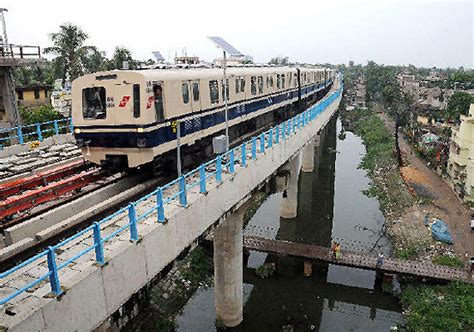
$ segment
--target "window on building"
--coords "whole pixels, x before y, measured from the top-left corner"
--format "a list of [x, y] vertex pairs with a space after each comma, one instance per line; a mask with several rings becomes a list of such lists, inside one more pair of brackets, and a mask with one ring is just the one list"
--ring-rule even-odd
[[18, 100], [23, 100], [24, 98], [24, 94], [22, 90], [21, 90], [17, 92], [18, 98]]
[[211, 104], [219, 103], [219, 92], [218, 81], [216, 80], [210, 80], [209, 82], [210, 96]]
[[221, 80], [222, 89], [222, 93], [223, 99], [223, 101], [226, 96], [227, 100], [229, 100], [229, 99], [229, 82], [228, 78], [226, 81], [226, 85], [224, 85], [224, 80]]
[[39, 99], [40, 97], [40, 93], [39, 88], [35, 88], [34, 91], [34, 97], [35, 99]]
[[192, 85], [192, 91], [193, 97], [193, 101], [199, 101], [199, 83], [197, 82], [193, 82]]
[[82, 90], [82, 103], [83, 119], [106, 119], [106, 91], [104, 87], [92, 87], [90, 88], [86, 88]]
[[183, 103], [185, 104], [189, 103], [189, 86], [187, 82], [183, 83], [182, 84], [182, 95]]
[[282, 85], [282, 89], [285, 89], [285, 74], [282, 74], [281, 76], [282, 82], [281, 87]]
[[277, 88], [280, 89], [281, 87], [281, 75], [279, 74], [277, 74]]
[[240, 91], [243, 92], [245, 91], [245, 85], [246, 79], [245, 77], [241, 77], [240, 86]]
[[138, 84], [134, 84], [133, 87], [133, 114], [134, 118], [139, 118], [140, 116], [140, 85]]
[[261, 94], [263, 93], [263, 87], [264, 85], [263, 80], [263, 76], [258, 76], [258, 93]]
[[255, 76], [251, 76], [251, 93], [252, 95], [256, 95], [257, 91], [256, 82], [256, 78]]

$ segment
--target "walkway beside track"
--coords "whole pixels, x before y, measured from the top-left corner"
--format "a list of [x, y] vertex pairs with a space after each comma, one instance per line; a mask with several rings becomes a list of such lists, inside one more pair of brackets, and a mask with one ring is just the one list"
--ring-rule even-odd
[[316, 245], [300, 243], [250, 236], [244, 236], [243, 244], [245, 249], [275, 254], [293, 256], [319, 260], [333, 264], [353, 267], [365, 269], [376, 270], [385, 273], [393, 273], [420, 277], [446, 281], [452, 281], [457, 280], [465, 282], [473, 282], [469, 272], [463, 269], [437, 265], [430, 262], [423, 262], [390, 258], [385, 258], [383, 265], [379, 268], [376, 267], [377, 256], [367, 254], [348, 251], [342, 251], [341, 257], [337, 260], [332, 256], [330, 248]]

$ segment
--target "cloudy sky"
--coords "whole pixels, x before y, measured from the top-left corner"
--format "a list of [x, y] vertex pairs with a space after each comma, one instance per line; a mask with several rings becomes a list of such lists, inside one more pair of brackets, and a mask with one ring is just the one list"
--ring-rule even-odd
[[289, 56], [292, 61], [319, 63], [348, 63], [349, 59], [361, 64], [371, 59], [379, 63], [390, 64], [413, 64], [418, 66], [459, 67], [474, 68], [473, 42], [474, 14], [473, 1], [383, 0], [351, 0], [274, 1], [240, 0], [236, 1], [184, 0], [175, 1], [143, 0], [128, 1], [84, 0], [63, 1], [51, 0], [3, 0], [0, 5], [10, 10], [6, 15], [8, 35], [11, 43], [39, 45], [43, 47], [50, 45], [47, 33], [56, 32], [61, 23], [70, 22], [79, 25], [90, 36], [88, 44], [97, 46], [110, 55], [117, 44], [131, 49], [136, 58], [144, 59], [152, 57], [151, 50], [160, 50], [166, 58], [182, 53], [186, 48], [188, 55], [197, 55], [207, 60], [219, 57], [220, 53], [206, 37], [210, 35], [222, 36], [242, 52], [253, 56], [256, 62], [267, 62], [273, 55]]

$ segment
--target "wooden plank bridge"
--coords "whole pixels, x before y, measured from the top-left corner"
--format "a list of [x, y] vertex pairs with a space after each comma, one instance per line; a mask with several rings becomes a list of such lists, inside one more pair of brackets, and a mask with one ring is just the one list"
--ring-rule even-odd
[[430, 262], [424, 262], [398, 259], [394, 258], [385, 258], [382, 266], [378, 268], [376, 266], [377, 256], [368, 254], [342, 250], [342, 256], [337, 260], [333, 257], [330, 248], [315, 245], [263, 238], [254, 236], [244, 236], [243, 243], [245, 249], [282, 255], [287, 255], [323, 261], [333, 264], [353, 267], [365, 269], [376, 270], [385, 273], [393, 273], [447, 281], [452, 281], [457, 280], [472, 283], [473, 279], [468, 271], [464, 269], [437, 265]]

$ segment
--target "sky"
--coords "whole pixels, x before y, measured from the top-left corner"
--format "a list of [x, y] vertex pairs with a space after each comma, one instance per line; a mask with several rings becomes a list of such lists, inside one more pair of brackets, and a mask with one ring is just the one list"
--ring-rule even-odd
[[10, 43], [36, 45], [43, 47], [50, 46], [49, 33], [57, 32], [61, 24], [68, 22], [78, 25], [89, 35], [87, 45], [95, 45], [110, 56], [116, 46], [125, 46], [131, 50], [136, 59], [153, 58], [151, 51], [158, 50], [169, 60], [186, 50], [188, 55], [195, 55], [209, 61], [221, 56], [220, 52], [206, 36], [221, 36], [243, 53], [253, 56], [255, 62], [267, 62], [274, 56], [287, 56], [294, 62], [346, 64], [351, 60], [364, 64], [369, 60], [385, 64], [410, 64], [427, 67], [474, 67], [473, 33], [474, 1], [386, 0], [352, 0], [274, 1], [240, 0], [236, 1], [186, 0], [173, 1], [145, 0], [128, 1], [90, 0], [61, 1], [53, 0], [2, 0], [0, 6], [9, 9], [5, 15]]

